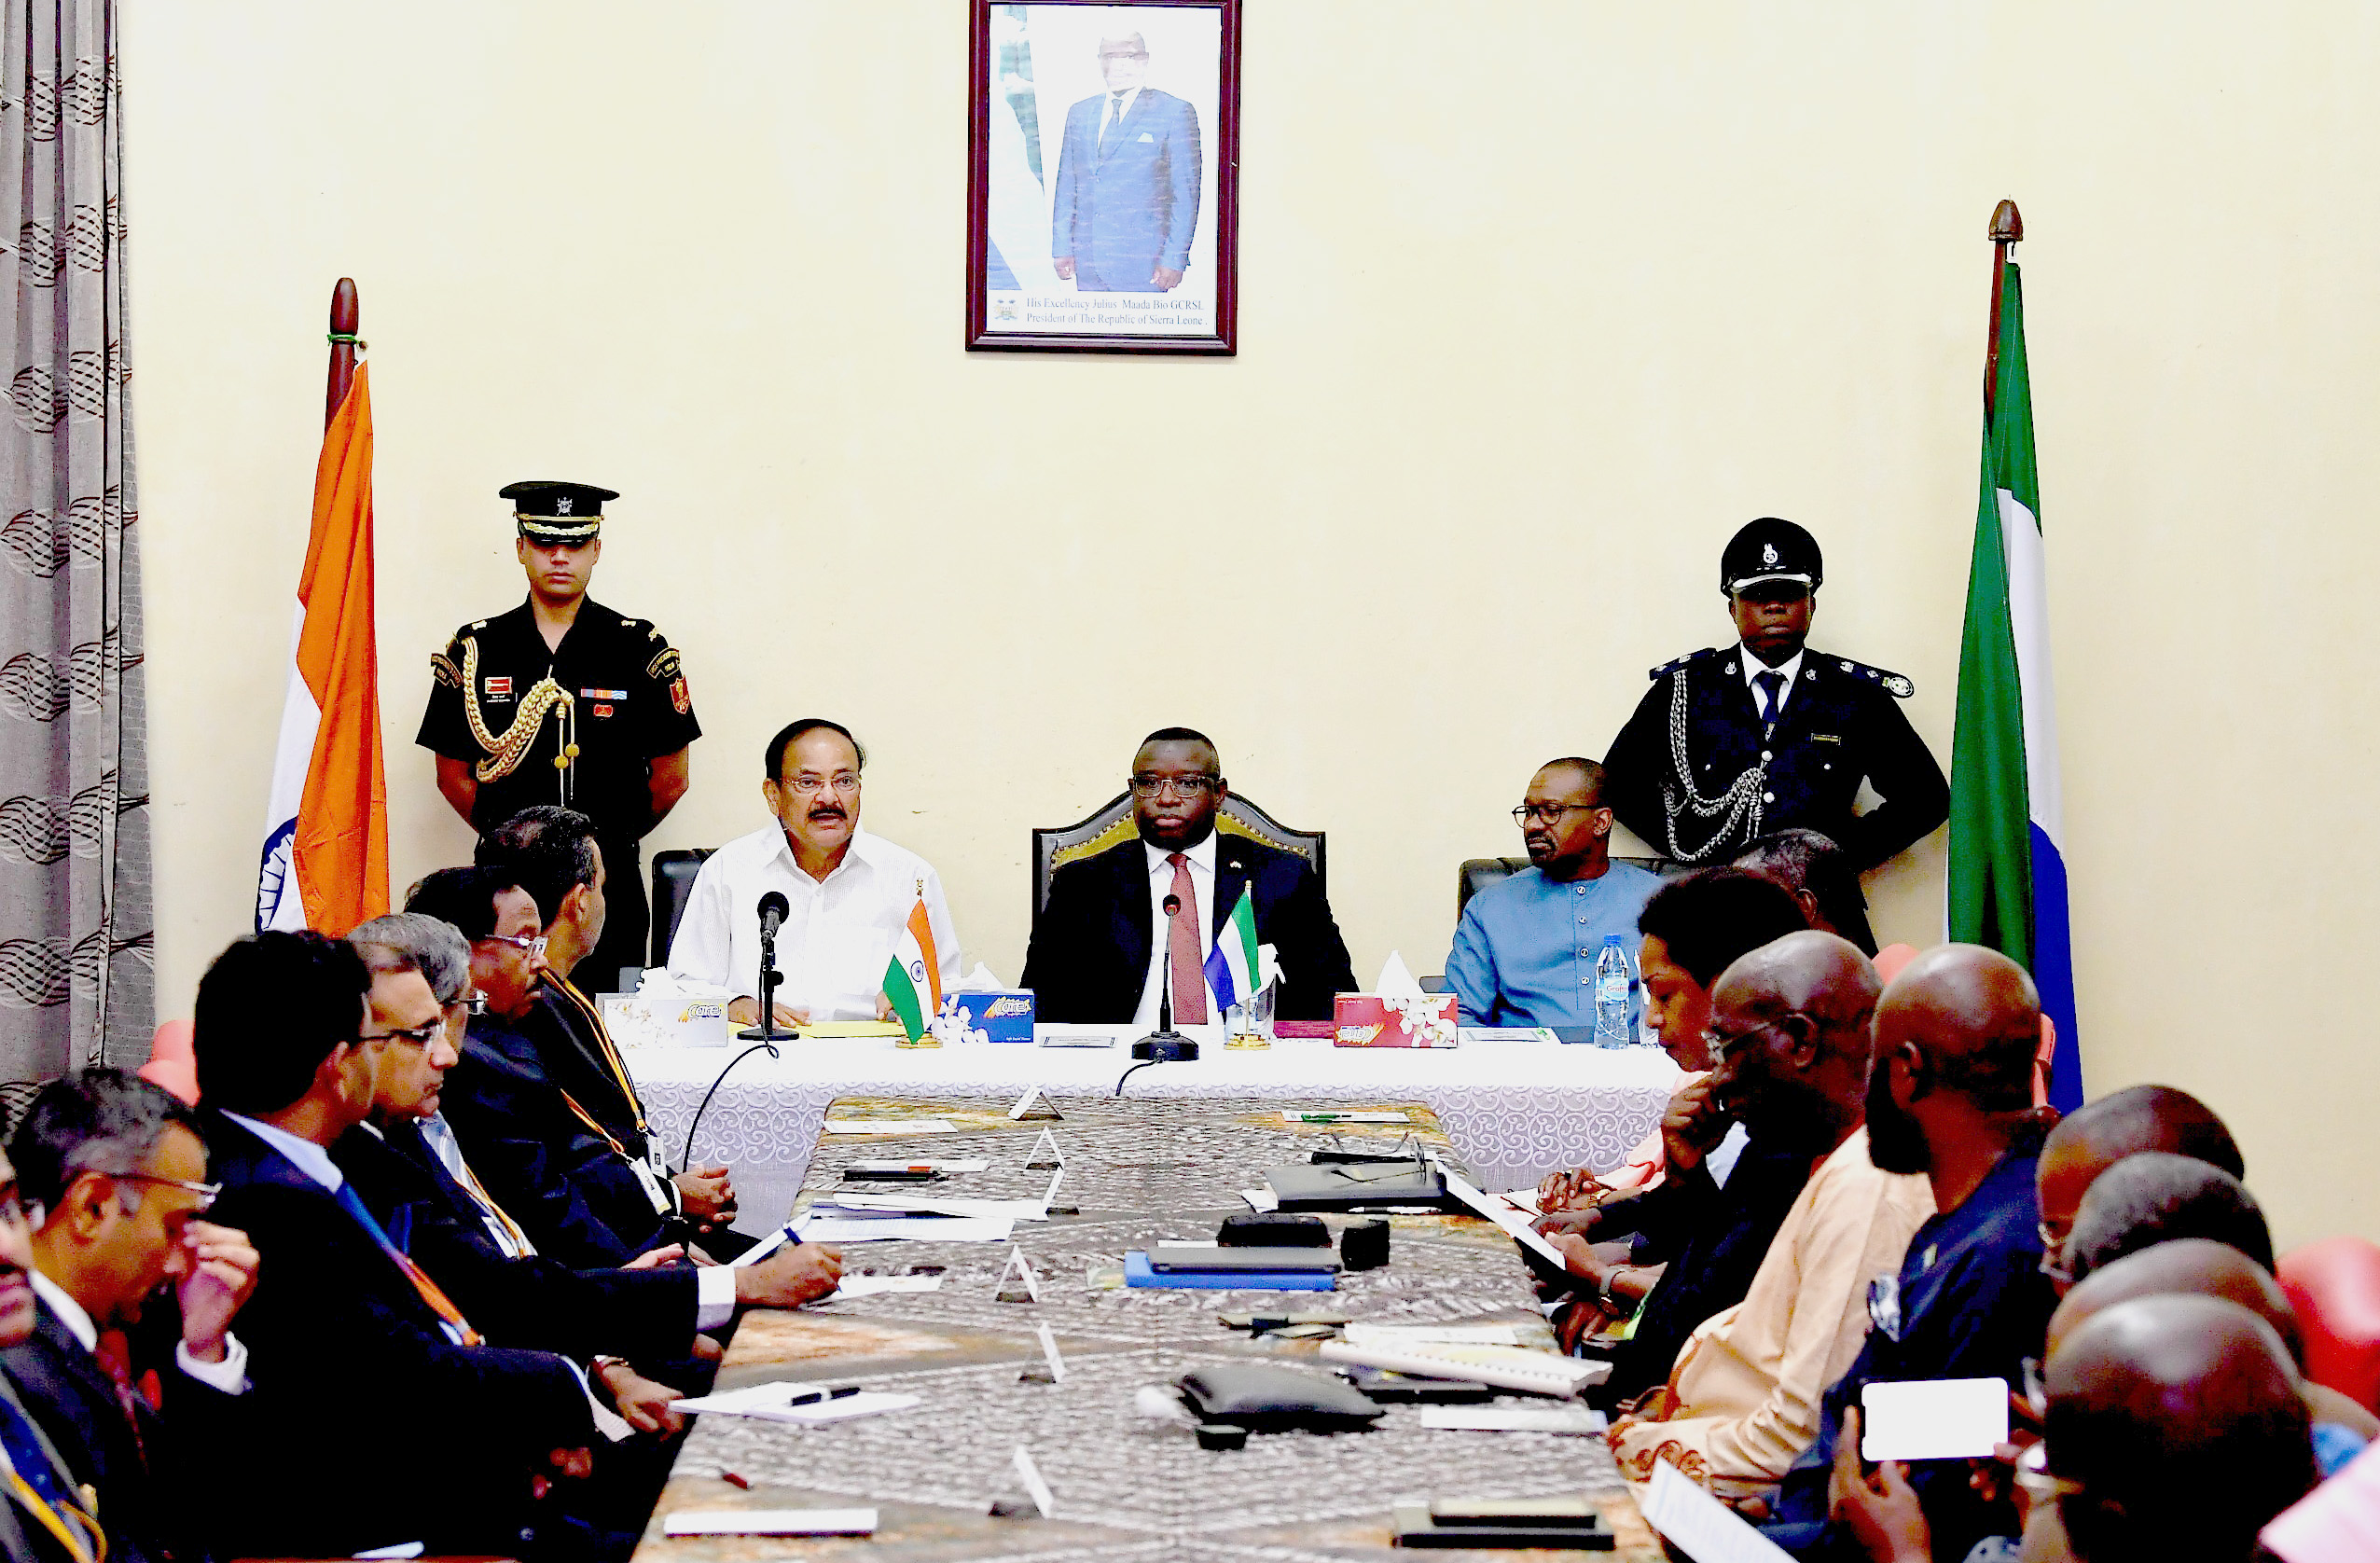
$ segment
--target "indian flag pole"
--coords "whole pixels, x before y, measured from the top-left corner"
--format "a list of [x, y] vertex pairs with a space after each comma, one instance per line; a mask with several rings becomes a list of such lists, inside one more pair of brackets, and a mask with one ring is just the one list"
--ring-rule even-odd
[[911, 912], [896, 937], [884, 979], [883, 990], [911, 1044], [920, 1040], [941, 1009], [942, 994], [938, 959], [920, 879]]
[[1991, 236], [1997, 243], [1992, 341], [1987, 358], [1980, 494], [1961, 652], [1951, 783], [1947, 924], [1950, 939], [1995, 947], [2028, 968], [2056, 1034], [2051, 1102], [2068, 1111], [2083, 1100], [2079, 1058], [2046, 600], [2045, 559], [2019, 273], [2008, 247], [2022, 239], [2021, 219], [2013, 202], [2003, 201], [1994, 214]]

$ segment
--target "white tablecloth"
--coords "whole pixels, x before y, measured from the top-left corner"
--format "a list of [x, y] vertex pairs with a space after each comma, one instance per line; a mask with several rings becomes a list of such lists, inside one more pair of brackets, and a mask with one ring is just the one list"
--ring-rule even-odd
[[[1197, 1061], [1159, 1064], [1132, 1074], [1125, 1097], [1262, 1098], [1323, 1105], [1359, 1100], [1418, 1100], [1432, 1108], [1456, 1149], [1490, 1189], [1531, 1187], [1549, 1170], [1582, 1166], [1609, 1170], [1657, 1121], [1682, 1075], [1658, 1048], [1605, 1049], [1522, 1039], [1497, 1039], [1447, 1049], [1341, 1049], [1325, 1041], [1283, 1040], [1257, 1052], [1208, 1046]], [[829, 1101], [847, 1095], [1018, 1095], [1034, 1083], [1058, 1099], [1109, 1096], [1131, 1060], [1126, 1048], [1052, 1048], [1013, 1044], [905, 1049], [885, 1039], [815, 1040], [783, 1043], [779, 1059], [757, 1053], [734, 1066], [703, 1116], [692, 1159], [733, 1168], [745, 1229], [761, 1230], [782, 1218], [803, 1178]], [[624, 1055], [673, 1164], [701, 1097], [743, 1044], [724, 1048], [630, 1048]]]

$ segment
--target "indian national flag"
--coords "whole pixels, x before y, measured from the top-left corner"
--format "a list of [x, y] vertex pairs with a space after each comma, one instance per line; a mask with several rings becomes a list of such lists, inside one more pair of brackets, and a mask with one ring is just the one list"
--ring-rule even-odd
[[1217, 935], [1203, 967], [1203, 974], [1214, 998], [1214, 1012], [1219, 1019], [1225, 1008], [1246, 1001], [1257, 985], [1254, 975], [1260, 970], [1256, 924], [1251, 892], [1246, 888]]
[[377, 685], [372, 493], [373, 440], [367, 367], [357, 365], [351, 386], [326, 430], [318, 463], [310, 540], [294, 606], [291, 669], [274, 765], [257, 891], [257, 929], [310, 929], [338, 935], [388, 910], [387, 823]]
[[938, 961], [927, 909], [920, 894], [898, 936], [884, 977], [884, 992], [912, 1042], [919, 1040], [940, 1009], [942, 998]]
[[2077, 1042], [2066, 867], [2062, 853], [2059, 774], [2049, 651], [2043, 540], [2018, 266], [2004, 265], [1997, 312], [1996, 365], [1984, 435], [1979, 506], [1961, 654], [1952, 775], [1948, 878], [1948, 936], [1998, 948], [2029, 969], [2057, 1035], [2052, 1101], [2068, 1111], [2083, 1101]]

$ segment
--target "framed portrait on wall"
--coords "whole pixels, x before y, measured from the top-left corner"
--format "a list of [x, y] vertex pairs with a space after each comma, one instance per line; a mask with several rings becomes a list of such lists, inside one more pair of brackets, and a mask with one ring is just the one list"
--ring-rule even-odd
[[972, 349], [1230, 354], [1236, 351], [1239, 0], [973, 1], [966, 346]]

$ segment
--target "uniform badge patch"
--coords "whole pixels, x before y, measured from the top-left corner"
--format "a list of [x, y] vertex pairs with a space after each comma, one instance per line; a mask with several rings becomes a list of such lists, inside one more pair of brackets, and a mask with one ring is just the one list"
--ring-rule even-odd
[[1903, 675], [1892, 674], [1887, 676], [1883, 681], [1886, 688], [1896, 697], [1905, 699], [1914, 696], [1914, 683]]
[[1764, 566], [1773, 567], [1778, 563], [1779, 558], [1778, 551], [1773, 544], [1763, 544], [1763, 562]]
[[484, 697], [491, 700], [509, 700], [513, 698], [512, 680], [507, 676], [491, 676], [484, 680]]
[[614, 714], [614, 707], [607, 703], [599, 703], [592, 706], [591, 711], [592, 715], [597, 718], [608, 718]]
[[682, 675], [672, 680], [671, 686], [671, 697], [675, 709], [681, 715], [690, 713], [690, 696], [686, 683]]

